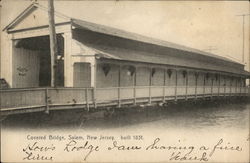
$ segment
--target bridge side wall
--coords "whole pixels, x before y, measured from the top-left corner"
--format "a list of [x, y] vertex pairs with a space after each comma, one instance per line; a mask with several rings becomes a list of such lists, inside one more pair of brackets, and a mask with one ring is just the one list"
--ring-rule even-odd
[[[97, 74], [96, 78], [97, 88], [119, 87], [146, 86], [187, 86], [210, 86], [223, 87], [228, 86], [235, 87], [244, 86], [245, 79], [238, 76], [232, 76], [234, 75], [210, 71], [202, 71], [191, 69], [175, 68], [168, 66], [161, 66], [153, 64], [138, 63], [132, 62], [126, 62], [114, 60], [105, 60], [97, 60]], [[168, 72], [170, 69], [171, 73]]]

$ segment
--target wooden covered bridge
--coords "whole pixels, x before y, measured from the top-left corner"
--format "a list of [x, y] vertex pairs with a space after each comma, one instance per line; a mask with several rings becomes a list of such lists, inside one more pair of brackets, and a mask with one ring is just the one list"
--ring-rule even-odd
[[244, 70], [244, 65], [238, 63], [228, 59], [209, 53], [168, 42], [151, 38], [109, 27], [67, 17], [59, 13], [56, 13], [56, 28], [59, 53], [58, 60], [57, 81], [59, 81], [56, 88], [50, 88], [50, 66], [49, 35], [47, 19], [47, 9], [39, 4], [34, 3], [27, 8], [15, 19], [10, 24], [4, 28], [5, 36], [6, 49], [1, 58], [1, 64], [3, 72], [1, 74], [11, 88], [7, 89], [0, 89], [1, 115], [31, 112], [65, 109], [84, 109], [110, 107], [123, 107], [123, 105], [136, 105], [158, 103], [163, 104], [170, 100], [178, 101], [180, 99], [186, 100], [204, 98], [246, 96], [250, 96], [250, 88], [246, 86], [246, 79], [250, 79], [250, 73]]

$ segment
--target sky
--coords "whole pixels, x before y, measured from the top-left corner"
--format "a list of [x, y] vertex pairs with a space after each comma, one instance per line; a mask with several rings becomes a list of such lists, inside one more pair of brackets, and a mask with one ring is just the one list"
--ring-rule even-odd
[[[198, 49], [213, 53], [217, 55], [223, 56], [238, 62], [242, 62], [243, 33], [242, 24], [243, 24], [242, 17], [236, 15], [246, 14], [250, 13], [249, 1], [86, 1], [77, 1], [55, 0], [55, 10], [67, 16], [80, 19], [121, 29], [147, 36], [160, 39]], [[1, 27], [2, 28], [12, 20], [30, 4], [32, 0], [2, 0]], [[245, 16], [245, 46], [244, 50], [245, 58], [245, 62], [247, 62], [246, 70], [249, 70], [249, 44], [250, 16]], [[47, 0], [37, 0], [38, 3], [44, 6], [47, 6]]]

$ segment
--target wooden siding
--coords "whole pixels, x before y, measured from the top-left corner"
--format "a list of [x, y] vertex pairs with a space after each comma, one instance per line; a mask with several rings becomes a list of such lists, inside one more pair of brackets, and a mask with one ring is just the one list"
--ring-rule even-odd
[[164, 84], [164, 76], [165, 70], [161, 68], [154, 68], [154, 74], [151, 75], [153, 75], [152, 78], [152, 86], [163, 86]]
[[74, 63], [74, 87], [90, 87], [91, 83], [91, 76], [90, 63]]
[[148, 67], [137, 67], [136, 76], [136, 86], [149, 86], [150, 82], [149, 83], [150, 75], [150, 68]]
[[106, 65], [107, 64], [99, 64], [97, 65], [96, 80], [96, 87], [101, 87], [99, 88], [108, 87], [118, 87], [118, 74], [119, 66], [114, 64], [109, 64], [110, 67], [107, 69], [109, 69], [106, 75], [105, 76], [104, 70], [103, 70]]
[[[121, 66], [121, 81], [120, 79], [121, 83], [121, 87], [125, 87], [132, 86], [134, 85], [135, 71], [135, 67], [130, 65], [123, 65], [125, 66]], [[134, 70], [134, 72], [130, 72], [132, 71]]]
[[[159, 66], [151, 64], [141, 64], [121, 62], [112, 60], [103, 60], [98, 62], [97, 69], [97, 88], [114, 87], [131, 87], [136, 86], [138, 87], [151, 86], [152, 90], [156, 90], [155, 86], [178, 86], [177, 93], [182, 94], [187, 91], [192, 91], [193, 93], [198, 92], [202, 93], [207, 92], [211, 92], [212, 89], [214, 93], [219, 91], [223, 93], [225, 86], [229, 89], [225, 91], [229, 92], [230, 87], [238, 87], [243, 86], [243, 80], [238, 77], [234, 76], [211, 72], [200, 72], [196, 70], [186, 69], [177, 69], [171, 68], [167, 66]], [[104, 65], [109, 65], [110, 69], [106, 77], [103, 68]], [[179, 88], [184, 88], [189, 85], [189, 90], [182, 90], [183, 92], [179, 92]], [[135, 72], [132, 75], [129, 70], [132, 66]], [[197, 77], [197, 89], [196, 86], [196, 75]], [[119, 75], [119, 68], [120, 70], [120, 78]], [[137, 89], [142, 90], [142, 87]], [[147, 94], [150, 92], [143, 92]], [[163, 80], [165, 76], [165, 81]], [[198, 87], [202, 87], [202, 89]]]

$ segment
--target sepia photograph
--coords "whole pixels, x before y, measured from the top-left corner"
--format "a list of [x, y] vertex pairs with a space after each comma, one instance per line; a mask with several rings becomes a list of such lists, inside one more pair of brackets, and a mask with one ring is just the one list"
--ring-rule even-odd
[[0, 161], [4, 163], [27, 162], [179, 162], [187, 163], [202, 162], [215, 162], [224, 163], [231, 162], [246, 163], [250, 162], [250, 23], [250, 1], [229, 1], [125, 0], [0, 0], [0, 25], [1, 29], [0, 54], [0, 151]]

